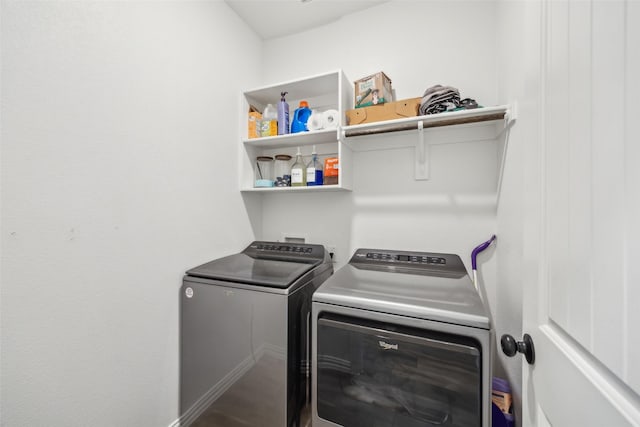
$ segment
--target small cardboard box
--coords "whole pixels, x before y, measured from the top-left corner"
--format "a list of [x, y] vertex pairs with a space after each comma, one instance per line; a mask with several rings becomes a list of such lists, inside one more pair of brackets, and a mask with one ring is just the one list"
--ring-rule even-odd
[[422, 97], [417, 98], [411, 98], [394, 102], [390, 102], [380, 105], [375, 105], [346, 111], [347, 125], [353, 125], [383, 121], [417, 116]]
[[336, 157], [329, 157], [324, 160], [324, 185], [333, 185], [338, 184], [339, 170], [339, 159]]
[[393, 101], [391, 79], [383, 72], [379, 72], [366, 77], [365, 77], [354, 82], [354, 104], [355, 108], [360, 108], [375, 105], [382, 104]]
[[247, 134], [248, 138], [256, 138], [261, 136], [260, 127], [260, 122], [262, 118], [262, 114], [251, 105], [248, 114], [248, 132]]

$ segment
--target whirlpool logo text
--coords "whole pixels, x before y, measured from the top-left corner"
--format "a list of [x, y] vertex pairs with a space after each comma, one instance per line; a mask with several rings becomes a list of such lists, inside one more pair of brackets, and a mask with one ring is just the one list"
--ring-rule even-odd
[[398, 344], [390, 344], [383, 341], [378, 341], [380, 347], [386, 350], [398, 350]]

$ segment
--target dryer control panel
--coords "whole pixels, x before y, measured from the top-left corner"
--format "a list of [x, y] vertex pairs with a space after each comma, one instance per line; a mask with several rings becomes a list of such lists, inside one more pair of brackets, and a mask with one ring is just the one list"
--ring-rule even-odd
[[406, 263], [421, 263], [443, 265], [447, 263], [445, 258], [439, 256], [417, 255], [398, 254], [379, 252], [369, 252], [365, 255], [367, 259], [373, 261], [388, 261]]
[[411, 272], [417, 274], [430, 274], [435, 272], [439, 273], [459, 275], [466, 274], [466, 270], [462, 261], [458, 255], [452, 254], [434, 253], [376, 249], [358, 249], [352, 257], [349, 263], [358, 268], [381, 270], [385, 270], [391, 272]]

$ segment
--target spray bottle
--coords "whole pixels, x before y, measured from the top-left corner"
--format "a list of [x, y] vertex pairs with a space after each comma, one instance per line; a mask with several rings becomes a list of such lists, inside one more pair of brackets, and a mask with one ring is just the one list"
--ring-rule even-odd
[[291, 187], [300, 186], [306, 186], [307, 182], [306, 177], [306, 167], [301, 154], [300, 147], [298, 147], [295, 161], [291, 168]]
[[278, 105], [277, 113], [278, 131], [278, 135], [284, 135], [290, 133], [289, 128], [289, 106], [285, 99], [285, 95], [289, 92], [281, 92], [281, 99]]
[[323, 165], [319, 162], [316, 150], [316, 146], [314, 144], [312, 154], [312, 159], [307, 165], [306, 174], [307, 172], [307, 186], [323, 185]]

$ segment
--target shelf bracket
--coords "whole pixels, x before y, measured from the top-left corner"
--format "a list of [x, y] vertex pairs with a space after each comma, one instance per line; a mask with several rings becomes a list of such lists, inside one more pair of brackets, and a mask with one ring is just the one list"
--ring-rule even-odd
[[507, 128], [514, 124], [517, 120], [518, 116], [518, 106], [516, 101], [515, 101], [510, 104], [510, 105], [508, 109], [506, 110], [505, 115], [505, 128]]
[[430, 145], [425, 142], [424, 128], [423, 121], [418, 121], [418, 136], [415, 149], [415, 180], [428, 180], [429, 178]]
[[499, 160], [498, 179], [496, 193], [496, 207], [499, 203], [500, 197], [505, 165], [509, 140], [511, 127], [516, 123], [518, 115], [517, 102], [513, 101], [505, 113], [504, 118], [504, 125], [500, 135], [499, 136], [502, 140], [502, 153]]

